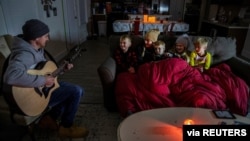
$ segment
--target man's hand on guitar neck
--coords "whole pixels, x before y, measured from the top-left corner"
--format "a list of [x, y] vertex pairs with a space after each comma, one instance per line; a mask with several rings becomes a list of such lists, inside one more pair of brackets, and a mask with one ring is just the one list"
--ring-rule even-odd
[[74, 67], [72, 63], [66, 63], [65, 67], [64, 68], [64, 72], [65, 72], [72, 69]]
[[[55, 81], [55, 77], [51, 74], [47, 74], [46, 76], [45, 74], [45, 87], [52, 87], [54, 85]], [[73, 64], [66, 61], [63, 63], [65, 63], [63, 69], [64, 73], [65, 72], [73, 68]]]
[[54, 85], [55, 81], [55, 78], [51, 75], [45, 75], [45, 85], [46, 87], [50, 87]]

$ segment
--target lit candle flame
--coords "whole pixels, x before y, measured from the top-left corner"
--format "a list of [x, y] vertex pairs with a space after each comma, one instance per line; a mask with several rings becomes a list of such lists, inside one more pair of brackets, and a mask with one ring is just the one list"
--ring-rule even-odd
[[185, 121], [184, 119], [184, 125], [193, 125], [194, 123], [194, 121], [190, 119], [186, 119]]

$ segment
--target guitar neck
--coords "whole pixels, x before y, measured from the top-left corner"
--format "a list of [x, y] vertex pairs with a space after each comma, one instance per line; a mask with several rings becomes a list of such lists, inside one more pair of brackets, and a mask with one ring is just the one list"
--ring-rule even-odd
[[64, 72], [64, 70], [66, 66], [68, 63], [66, 60], [63, 64], [64, 65], [62, 65], [59, 67], [53, 72], [50, 74], [54, 77], [56, 77], [63, 72]]
[[73, 61], [79, 56], [81, 56], [81, 52], [83, 51], [87, 51], [85, 50], [80, 49], [82, 48], [76, 48], [72, 51], [74, 52], [71, 52], [70, 57], [68, 57], [60, 67], [58, 67], [54, 72], [53, 71], [51, 75], [54, 77], [56, 77], [63, 72], [64, 72], [64, 70], [67, 64], [68, 64]]

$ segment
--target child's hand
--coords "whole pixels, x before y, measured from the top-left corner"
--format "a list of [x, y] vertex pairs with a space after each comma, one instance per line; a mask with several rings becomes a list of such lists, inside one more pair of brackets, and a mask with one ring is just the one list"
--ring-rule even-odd
[[128, 70], [128, 72], [133, 73], [135, 73], [135, 71], [134, 67], [130, 67]]
[[166, 56], [172, 58], [173, 56], [173, 54], [168, 52], [168, 53], [165, 54]]
[[204, 68], [201, 66], [195, 66], [194, 68], [198, 69], [200, 72], [204, 72]]
[[197, 67], [197, 68], [200, 72], [204, 72], [204, 68], [201, 66]]
[[66, 66], [64, 68], [64, 72], [71, 70], [73, 68], [73, 64], [71, 63], [70, 63], [66, 64]]

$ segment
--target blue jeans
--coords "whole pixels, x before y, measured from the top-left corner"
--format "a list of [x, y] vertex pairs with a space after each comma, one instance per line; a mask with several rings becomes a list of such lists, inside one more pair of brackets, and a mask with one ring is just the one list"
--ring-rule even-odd
[[55, 90], [51, 95], [51, 97], [48, 106], [53, 108], [52, 109], [50, 112], [51, 117], [55, 119], [59, 118], [60, 116], [61, 120], [61, 125], [65, 127], [69, 127], [73, 125], [74, 119], [80, 103], [81, 97], [82, 97], [84, 93], [84, 89], [81, 86], [66, 82], [59, 82], [60, 87]]

